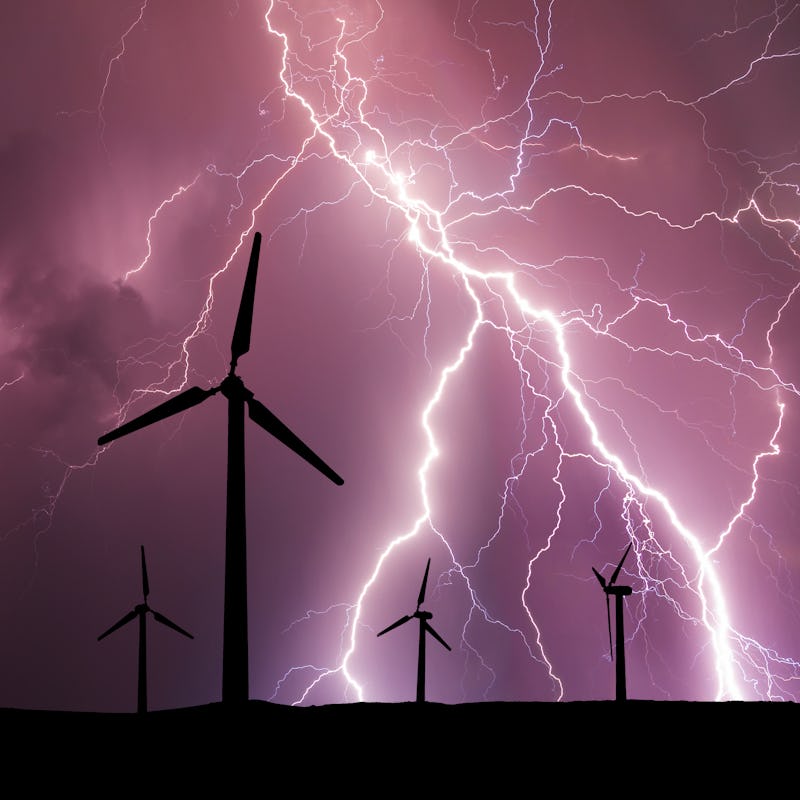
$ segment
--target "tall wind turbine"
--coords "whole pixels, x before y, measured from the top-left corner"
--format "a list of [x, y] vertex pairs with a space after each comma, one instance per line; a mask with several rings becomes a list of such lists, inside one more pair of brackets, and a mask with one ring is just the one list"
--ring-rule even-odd
[[145, 713], [147, 709], [147, 644], [146, 637], [147, 629], [146, 622], [147, 612], [151, 613], [156, 621], [191, 639], [195, 637], [163, 615], [149, 607], [147, 600], [149, 593], [149, 585], [145, 558], [144, 547], [141, 545], [141, 562], [143, 602], [135, 606], [133, 610], [123, 617], [98, 637], [99, 641], [138, 617], [139, 621], [138, 681], [137, 709], [138, 713]]
[[425, 667], [426, 633], [430, 634], [450, 652], [450, 647], [432, 627], [428, 622], [433, 616], [431, 612], [419, 610], [424, 600], [431, 559], [429, 557], [419, 593], [416, 611], [411, 615], [405, 615], [377, 634], [378, 637], [398, 627], [415, 618], [419, 619], [419, 644], [418, 657], [416, 702], [420, 703], [425, 702]]
[[193, 407], [220, 391], [228, 401], [228, 443], [223, 652], [222, 700], [226, 703], [246, 702], [249, 698], [246, 544], [245, 456], [244, 439], [244, 409], [246, 403], [250, 419], [288, 447], [336, 484], [343, 485], [343, 479], [262, 404], [254, 396], [235, 373], [238, 359], [249, 351], [261, 233], [255, 232], [251, 254], [231, 346], [230, 371], [220, 385], [207, 389], [192, 387], [99, 438], [98, 445], [104, 444]]
[[626, 549], [621, 560], [607, 583], [600, 573], [593, 566], [592, 569], [606, 595], [610, 652], [612, 661], [614, 657], [611, 632], [610, 605], [610, 596], [615, 595], [616, 647], [617, 652], [616, 665], [616, 701], [623, 701], [627, 699], [626, 688], [624, 641], [623, 597], [632, 594], [632, 588], [628, 586], [619, 586], [615, 585], [623, 563], [631, 547], [631, 542]]

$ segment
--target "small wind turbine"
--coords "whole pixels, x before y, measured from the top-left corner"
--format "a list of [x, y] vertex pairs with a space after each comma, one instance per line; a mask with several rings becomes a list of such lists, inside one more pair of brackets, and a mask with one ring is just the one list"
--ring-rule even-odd
[[431, 559], [429, 557], [419, 593], [416, 611], [411, 615], [405, 615], [377, 634], [378, 637], [398, 627], [415, 618], [419, 619], [419, 653], [418, 658], [416, 702], [420, 703], [425, 702], [425, 655], [426, 633], [429, 633], [450, 652], [450, 647], [432, 627], [428, 622], [433, 616], [431, 612], [421, 611], [420, 607], [424, 601], [427, 581]]
[[123, 617], [98, 637], [99, 641], [138, 617], [139, 621], [138, 685], [138, 696], [137, 709], [138, 713], [145, 713], [147, 709], [147, 641], [146, 637], [147, 629], [146, 622], [147, 612], [151, 613], [156, 621], [191, 639], [195, 637], [163, 615], [149, 607], [147, 600], [149, 593], [149, 586], [145, 558], [144, 547], [141, 545], [141, 559], [143, 602], [135, 606], [133, 610]]
[[228, 401], [228, 444], [223, 651], [222, 700], [226, 703], [240, 703], [249, 700], [246, 539], [244, 408], [246, 403], [250, 419], [291, 449], [337, 485], [343, 485], [343, 479], [262, 404], [254, 396], [235, 373], [238, 358], [249, 351], [261, 233], [255, 232], [251, 254], [232, 340], [230, 370], [220, 385], [207, 389], [192, 387], [99, 438], [98, 444], [103, 445], [113, 440], [193, 407], [220, 391]]
[[610, 652], [612, 661], [614, 657], [611, 630], [610, 607], [610, 596], [615, 595], [615, 611], [617, 648], [616, 671], [616, 700], [623, 701], [627, 699], [626, 688], [624, 642], [623, 597], [632, 594], [632, 588], [628, 586], [619, 586], [615, 585], [623, 563], [631, 547], [631, 542], [626, 549], [621, 559], [607, 584], [600, 573], [593, 566], [592, 569], [606, 595]]

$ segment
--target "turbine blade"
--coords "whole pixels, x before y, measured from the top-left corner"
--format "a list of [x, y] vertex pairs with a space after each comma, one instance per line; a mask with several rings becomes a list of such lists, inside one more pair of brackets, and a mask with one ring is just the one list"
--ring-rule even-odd
[[154, 423], [186, 410], [202, 402], [210, 396], [216, 393], [218, 389], [205, 390], [199, 387], [193, 387], [169, 399], [142, 415], [101, 436], [98, 440], [98, 445], [102, 445]]
[[163, 615], [151, 609], [155, 620], [164, 625], [193, 640], [194, 636], [173, 622]]
[[421, 586], [420, 591], [418, 598], [417, 611], [419, 609], [424, 600], [430, 565], [431, 560], [429, 557], [423, 579]]
[[145, 601], [149, 594], [149, 584], [146, 565], [144, 547], [145, 546], [141, 545], [141, 560], [142, 578], [143, 594]]
[[123, 626], [137, 617], [138, 613], [135, 609], [123, 617], [98, 637], [98, 642], [107, 636]]
[[630, 542], [624, 553], [622, 558], [616, 568], [609, 582], [609, 586], [614, 584], [618, 576], [624, 561], [627, 556], [633, 542]]
[[245, 354], [249, 351], [258, 263], [261, 239], [261, 234], [257, 232], [254, 235], [251, 253], [231, 346], [231, 365], [235, 366], [240, 356]]
[[610, 654], [610, 658], [613, 662], [613, 647], [611, 627], [610, 612], [610, 595], [606, 594], [607, 607], [608, 629], [609, 638]]
[[288, 447], [336, 484], [343, 485], [343, 479], [334, 471], [315, 453], [303, 442], [283, 423], [262, 404], [253, 398], [247, 400], [249, 415], [252, 420]]
[[429, 623], [425, 622], [425, 629], [450, 652], [451, 648], [443, 639], [432, 627]]
[[386, 633], [394, 629], [407, 622], [413, 618], [412, 616], [406, 615], [393, 623], [378, 633], [377, 636], [381, 636]]
[[606, 582], [605, 580], [599, 572], [593, 567], [592, 566], [592, 570], [603, 588], [604, 590], [606, 587]]

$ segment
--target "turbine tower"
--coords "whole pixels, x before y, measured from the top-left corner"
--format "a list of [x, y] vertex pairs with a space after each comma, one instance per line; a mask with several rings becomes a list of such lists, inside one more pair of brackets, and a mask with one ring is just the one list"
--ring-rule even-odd
[[623, 605], [623, 597], [632, 594], [632, 588], [628, 586], [619, 586], [615, 585], [623, 563], [631, 547], [631, 542], [626, 549], [621, 559], [607, 584], [600, 573], [593, 566], [592, 569], [600, 584], [606, 596], [610, 653], [612, 661], [614, 657], [611, 632], [610, 605], [610, 596], [615, 595], [615, 618], [617, 647], [616, 670], [616, 701], [622, 701], [627, 700], [625, 667]]
[[420, 608], [424, 600], [431, 559], [429, 557], [419, 593], [416, 611], [411, 615], [405, 615], [377, 634], [378, 637], [398, 627], [415, 618], [419, 619], [419, 640], [418, 657], [416, 702], [420, 703], [425, 702], [425, 683], [426, 633], [430, 634], [450, 652], [450, 647], [432, 627], [429, 622], [433, 615], [427, 611], [421, 611]]
[[149, 607], [147, 600], [149, 593], [149, 588], [144, 549], [141, 545], [141, 561], [143, 602], [135, 606], [133, 610], [123, 617], [98, 637], [98, 641], [100, 641], [129, 622], [138, 617], [139, 621], [138, 679], [137, 708], [137, 713], [145, 713], [147, 709], [147, 644], [146, 635], [147, 631], [146, 620], [148, 612], [152, 614], [156, 621], [191, 639], [195, 637], [163, 615]]
[[244, 411], [246, 404], [250, 419], [284, 444], [336, 484], [341, 486], [344, 480], [258, 400], [235, 373], [238, 359], [249, 351], [261, 234], [256, 231], [231, 345], [230, 371], [220, 385], [207, 389], [192, 387], [160, 404], [151, 410], [98, 438], [98, 444], [102, 445], [193, 407], [220, 391], [228, 401], [228, 443], [223, 652], [222, 702], [239, 703], [249, 700], [246, 540]]

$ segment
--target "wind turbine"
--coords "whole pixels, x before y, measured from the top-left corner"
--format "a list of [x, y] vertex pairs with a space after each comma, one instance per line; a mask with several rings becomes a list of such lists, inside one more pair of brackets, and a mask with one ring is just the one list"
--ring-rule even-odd
[[600, 573], [593, 567], [591, 567], [606, 595], [610, 652], [612, 661], [614, 657], [611, 630], [610, 607], [610, 596], [615, 595], [615, 613], [617, 646], [616, 673], [616, 701], [623, 701], [627, 699], [626, 688], [624, 642], [623, 597], [632, 594], [632, 588], [628, 586], [619, 586], [615, 585], [623, 563], [632, 545], [630, 542], [607, 584]]
[[135, 606], [133, 610], [123, 617], [98, 637], [98, 642], [138, 617], [139, 621], [138, 683], [138, 696], [137, 709], [138, 713], [145, 713], [147, 709], [147, 661], [146, 618], [149, 611], [156, 621], [191, 639], [195, 637], [163, 615], [149, 607], [147, 600], [149, 593], [149, 585], [145, 558], [144, 547], [141, 545], [141, 561], [143, 602]]
[[343, 485], [343, 479], [335, 472], [254, 396], [235, 373], [238, 359], [249, 351], [261, 233], [255, 232], [251, 254], [232, 340], [230, 370], [220, 385], [207, 389], [192, 387], [160, 404], [151, 410], [98, 438], [98, 444], [102, 445], [193, 407], [220, 391], [228, 401], [228, 442], [224, 609], [222, 697], [223, 703], [240, 703], [249, 700], [246, 543], [244, 409], [246, 403], [250, 419], [288, 447], [336, 484]]
[[419, 619], [419, 647], [417, 677], [417, 685], [416, 702], [420, 703], [425, 702], [425, 655], [426, 633], [429, 633], [450, 652], [450, 647], [432, 627], [429, 622], [433, 615], [427, 611], [421, 611], [420, 607], [424, 601], [431, 559], [429, 557], [419, 593], [416, 611], [411, 615], [405, 615], [377, 634], [378, 637], [398, 627], [415, 618]]

